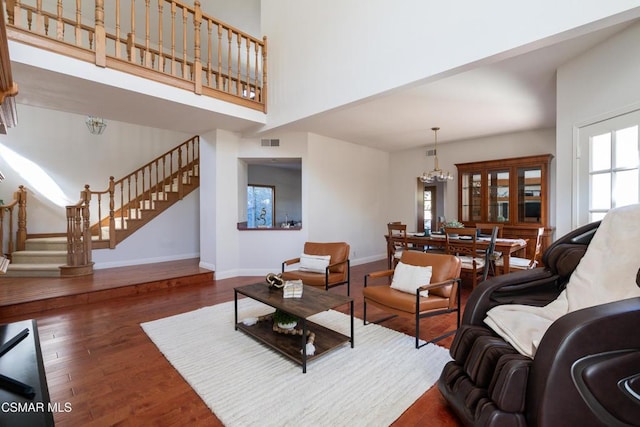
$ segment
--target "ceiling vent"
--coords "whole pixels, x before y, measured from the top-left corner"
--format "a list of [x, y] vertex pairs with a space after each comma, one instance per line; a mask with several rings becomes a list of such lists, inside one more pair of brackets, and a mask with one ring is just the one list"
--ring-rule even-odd
[[426, 154], [427, 157], [432, 157], [436, 155], [436, 150], [434, 149], [427, 149]]
[[264, 147], [276, 147], [280, 146], [280, 140], [278, 139], [261, 139], [261, 146]]

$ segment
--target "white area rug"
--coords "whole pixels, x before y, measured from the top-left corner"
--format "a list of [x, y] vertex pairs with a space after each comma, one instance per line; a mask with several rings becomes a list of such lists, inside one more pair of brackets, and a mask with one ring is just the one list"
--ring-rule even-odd
[[[445, 348], [432, 344], [415, 350], [413, 337], [373, 324], [364, 326], [361, 319], [355, 319], [355, 345], [353, 349], [347, 344], [308, 363], [306, 375], [302, 373], [301, 366], [261, 344], [243, 332], [234, 330], [234, 310], [233, 301], [142, 324], [142, 328], [165, 356], [226, 426], [386, 426], [393, 422], [418, 398], [436, 382], [444, 365], [451, 358]], [[314, 316], [309, 319], [349, 336], [349, 315], [330, 310]], [[239, 320], [268, 313], [274, 309], [247, 298], [239, 300]]]

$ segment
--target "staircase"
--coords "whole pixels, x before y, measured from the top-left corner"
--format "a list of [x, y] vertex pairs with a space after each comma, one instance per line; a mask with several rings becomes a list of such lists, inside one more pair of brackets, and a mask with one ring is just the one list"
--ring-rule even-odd
[[60, 277], [60, 267], [67, 264], [67, 241], [66, 237], [40, 237], [38, 238], [28, 238], [25, 242], [25, 250], [21, 251], [16, 251], [12, 253], [12, 259], [6, 270], [5, 277]]
[[[11, 251], [11, 262], [7, 267], [4, 277], [54, 277], [93, 274], [91, 251], [97, 249], [113, 249], [122, 241], [193, 191], [199, 187], [199, 138], [195, 136], [119, 180], [110, 177], [107, 191], [92, 191], [87, 184], [81, 194], [81, 200], [77, 205], [67, 206], [67, 234], [59, 236], [47, 237], [26, 235], [23, 250]], [[102, 218], [97, 222], [89, 226], [89, 218]]]

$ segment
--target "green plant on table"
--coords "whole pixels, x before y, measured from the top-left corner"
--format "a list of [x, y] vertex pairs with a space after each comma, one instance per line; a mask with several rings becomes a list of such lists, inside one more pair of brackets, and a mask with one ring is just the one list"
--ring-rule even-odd
[[279, 324], [288, 324], [296, 322], [299, 320], [297, 317], [286, 312], [278, 309], [277, 308], [273, 315], [273, 319], [274, 323]]

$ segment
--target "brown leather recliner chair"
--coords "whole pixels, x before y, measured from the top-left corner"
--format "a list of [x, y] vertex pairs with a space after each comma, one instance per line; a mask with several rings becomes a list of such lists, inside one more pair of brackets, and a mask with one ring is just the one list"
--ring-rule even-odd
[[[575, 311], [563, 316], [552, 324], [543, 337], [533, 359], [521, 354], [483, 323], [487, 311], [498, 304], [522, 304], [543, 306], [556, 299], [584, 254], [599, 221], [575, 230], [552, 244], [544, 253], [542, 259], [545, 267], [495, 277], [473, 290], [467, 302], [461, 325], [449, 350], [453, 360], [444, 367], [438, 383], [439, 390], [464, 425], [485, 426], [589, 426], [640, 425], [640, 334], [636, 333], [640, 324], [640, 298], [633, 298]], [[640, 287], [640, 272], [636, 281]]]

